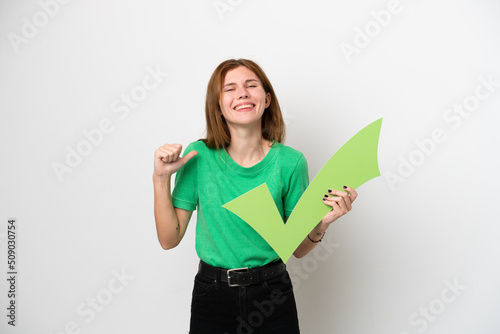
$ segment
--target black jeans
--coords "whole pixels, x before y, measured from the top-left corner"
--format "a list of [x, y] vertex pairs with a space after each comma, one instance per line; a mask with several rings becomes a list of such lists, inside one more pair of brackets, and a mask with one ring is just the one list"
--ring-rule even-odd
[[237, 287], [229, 287], [227, 282], [222, 282], [197, 274], [195, 278], [191, 308], [190, 334], [298, 334], [299, 330], [296, 305], [291, 280], [286, 270], [283, 274], [259, 284]]

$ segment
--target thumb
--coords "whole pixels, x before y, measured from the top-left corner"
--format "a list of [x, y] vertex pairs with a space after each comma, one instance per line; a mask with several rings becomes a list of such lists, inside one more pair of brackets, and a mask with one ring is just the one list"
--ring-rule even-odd
[[190, 152], [181, 158], [179, 158], [179, 160], [183, 165], [187, 163], [190, 159], [197, 155], [199, 153], [196, 151], [192, 151]]

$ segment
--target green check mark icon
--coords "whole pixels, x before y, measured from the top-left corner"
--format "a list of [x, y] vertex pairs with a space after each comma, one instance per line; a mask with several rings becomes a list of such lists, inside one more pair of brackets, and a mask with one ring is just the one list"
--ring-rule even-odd
[[286, 263], [295, 250], [306, 236], [331, 209], [321, 200], [328, 189], [342, 189], [345, 184], [356, 189], [366, 182], [380, 175], [377, 156], [379, 139], [382, 122], [382, 118], [362, 129], [347, 142], [333, 155], [319, 172], [302, 195], [285, 225], [269, 190], [265, 183], [223, 205], [227, 209], [241, 218], [260, 234], [270, 245], [282, 259]]

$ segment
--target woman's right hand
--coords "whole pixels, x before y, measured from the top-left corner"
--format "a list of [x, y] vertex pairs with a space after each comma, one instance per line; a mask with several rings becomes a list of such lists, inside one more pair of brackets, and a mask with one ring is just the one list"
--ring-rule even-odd
[[179, 157], [182, 151], [182, 145], [178, 144], [166, 144], [158, 148], [155, 152], [154, 167], [154, 175], [161, 177], [165, 176], [169, 177], [176, 172], [193, 157], [199, 152], [193, 150], [183, 157]]

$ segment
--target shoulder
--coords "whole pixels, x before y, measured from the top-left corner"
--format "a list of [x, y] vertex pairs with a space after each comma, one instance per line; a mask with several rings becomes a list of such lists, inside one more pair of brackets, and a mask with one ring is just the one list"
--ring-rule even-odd
[[280, 143], [275, 143], [275, 148], [277, 152], [277, 160], [283, 172], [288, 173], [308, 173], [308, 164], [306, 159], [303, 153], [293, 148]]
[[281, 143], [274, 143], [274, 144], [276, 148], [280, 155], [291, 159], [305, 159], [303, 153], [291, 147], [285, 145]]
[[192, 161], [198, 164], [209, 165], [218, 163], [218, 160], [220, 156], [220, 152], [216, 149], [211, 148], [207, 147], [207, 146], [203, 140], [198, 140], [188, 144], [183, 153], [183, 157], [187, 154], [192, 151], [196, 151], [197, 153], [188, 163]]
[[201, 153], [206, 152], [210, 150], [202, 140], [198, 140], [190, 143], [188, 145], [185, 149], [185, 154], [189, 153], [191, 151], [198, 151], [198, 153]]

